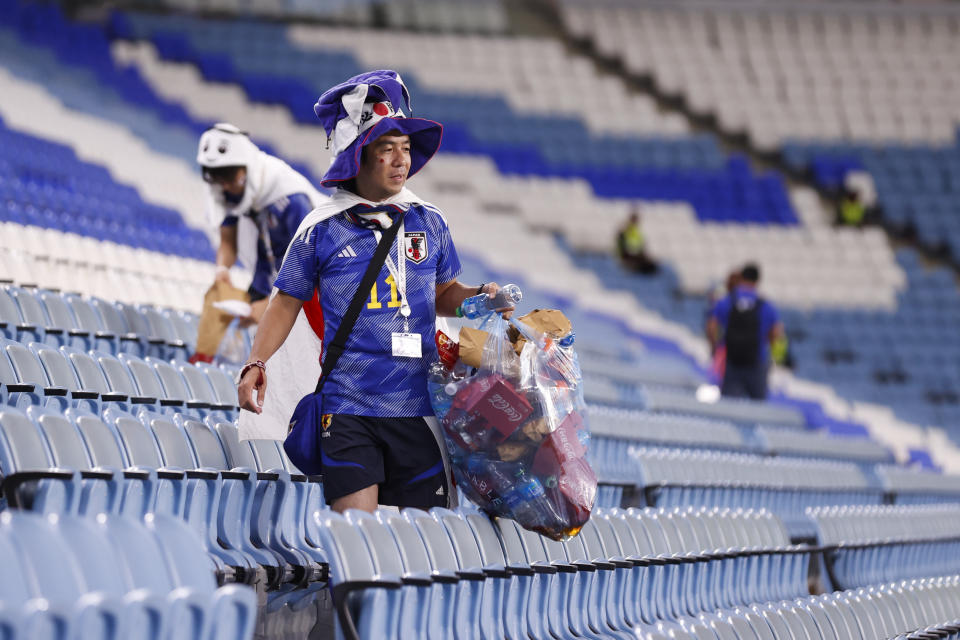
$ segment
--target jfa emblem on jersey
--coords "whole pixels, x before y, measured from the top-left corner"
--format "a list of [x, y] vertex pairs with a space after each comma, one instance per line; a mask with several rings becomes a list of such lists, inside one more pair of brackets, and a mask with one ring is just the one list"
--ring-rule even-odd
[[330, 437], [330, 433], [328, 431], [332, 421], [332, 414], [323, 414], [321, 418], [321, 426], [322, 430], [321, 437], [326, 438]]
[[426, 232], [404, 232], [404, 248], [407, 259], [415, 263], [421, 263], [426, 259], [428, 254]]

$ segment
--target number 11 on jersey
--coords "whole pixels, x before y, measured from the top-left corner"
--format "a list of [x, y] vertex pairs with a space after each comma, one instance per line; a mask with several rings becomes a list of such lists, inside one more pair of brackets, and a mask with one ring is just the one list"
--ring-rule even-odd
[[[385, 279], [385, 283], [390, 286], [390, 299], [387, 303], [387, 308], [396, 308], [401, 306], [401, 302], [399, 298], [396, 282], [391, 274]], [[378, 298], [377, 282], [374, 282], [371, 291], [371, 296], [370, 301], [367, 306], [368, 309], [382, 309], [383, 305]]]

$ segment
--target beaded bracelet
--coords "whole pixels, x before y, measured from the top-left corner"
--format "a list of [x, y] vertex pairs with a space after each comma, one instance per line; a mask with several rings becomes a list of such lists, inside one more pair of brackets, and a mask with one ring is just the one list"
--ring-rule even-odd
[[260, 368], [259, 378], [257, 384], [258, 385], [262, 384], [265, 371], [265, 363], [260, 360], [256, 360], [258, 361], [246, 363], [241, 370], [238, 379], [238, 384], [249, 370], [255, 367]]

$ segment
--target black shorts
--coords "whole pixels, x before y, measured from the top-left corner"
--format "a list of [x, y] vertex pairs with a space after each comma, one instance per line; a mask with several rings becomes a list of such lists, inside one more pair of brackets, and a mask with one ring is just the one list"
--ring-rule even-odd
[[446, 506], [448, 490], [441, 454], [436, 439], [422, 417], [385, 418], [338, 414], [324, 414], [322, 422], [328, 425], [321, 433], [321, 459], [324, 493], [327, 503], [372, 485], [379, 486], [379, 504], [428, 509], [437, 506]]

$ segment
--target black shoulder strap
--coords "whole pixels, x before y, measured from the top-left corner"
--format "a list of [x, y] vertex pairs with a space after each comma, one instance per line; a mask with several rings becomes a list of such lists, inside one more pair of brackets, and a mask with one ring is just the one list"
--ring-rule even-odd
[[334, 368], [340, 356], [345, 349], [346, 342], [374, 283], [382, 267], [405, 216], [404, 210], [388, 229], [384, 231], [375, 251], [351, 302], [341, 321], [331, 342], [325, 346], [326, 353], [322, 365], [322, 372], [317, 384], [315, 394], [320, 392], [329, 374]]

